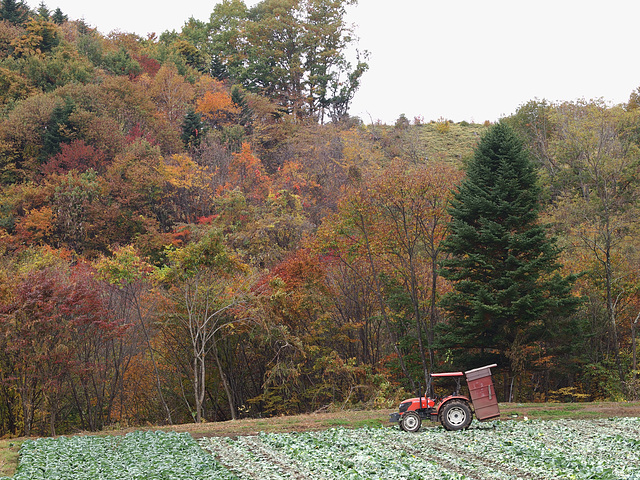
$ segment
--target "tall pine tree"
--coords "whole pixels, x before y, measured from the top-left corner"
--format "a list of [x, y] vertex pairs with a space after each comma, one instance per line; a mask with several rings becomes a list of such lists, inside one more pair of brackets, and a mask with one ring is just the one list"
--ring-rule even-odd
[[513, 130], [503, 123], [498, 123], [487, 132], [477, 147], [467, 170], [467, 176], [458, 189], [450, 210], [452, 217], [449, 235], [442, 248], [451, 256], [442, 263], [442, 275], [453, 282], [454, 290], [443, 298], [442, 304], [449, 313], [449, 321], [441, 327], [441, 345], [453, 350], [460, 368], [477, 366], [484, 362], [497, 362], [515, 374], [521, 372], [527, 359], [524, 347], [542, 338], [546, 329], [546, 322], [554, 317], [570, 315], [579, 301], [570, 294], [573, 278], [559, 275], [558, 250], [555, 239], [539, 221], [541, 191], [533, 164]]
[[0, 7], [0, 20], [4, 20], [17, 25], [23, 25], [28, 19], [30, 11], [28, 6], [23, 1], [9, 0], [2, 0]]
[[186, 148], [194, 148], [199, 146], [204, 133], [205, 133], [205, 126], [201, 119], [201, 115], [193, 110], [190, 110], [185, 116], [182, 125], [182, 131], [181, 138]]
[[64, 22], [68, 21], [68, 16], [64, 14], [60, 8], [58, 6], [54, 12], [51, 17], [51, 20], [55, 23], [61, 26]]

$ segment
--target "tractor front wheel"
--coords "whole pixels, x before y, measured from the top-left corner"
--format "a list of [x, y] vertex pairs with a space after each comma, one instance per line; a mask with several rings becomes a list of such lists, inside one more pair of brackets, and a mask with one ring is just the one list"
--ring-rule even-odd
[[404, 414], [400, 422], [400, 428], [405, 431], [410, 432], [416, 432], [420, 429], [421, 425], [421, 418], [416, 412], [410, 411], [405, 413]]
[[469, 426], [472, 420], [472, 413], [468, 404], [460, 401], [450, 401], [443, 406], [440, 413], [440, 420], [445, 429], [451, 431], [465, 429]]

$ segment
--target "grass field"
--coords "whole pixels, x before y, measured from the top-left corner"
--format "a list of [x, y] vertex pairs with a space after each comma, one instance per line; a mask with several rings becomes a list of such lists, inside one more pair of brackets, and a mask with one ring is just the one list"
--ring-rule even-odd
[[[501, 404], [502, 422], [476, 423], [466, 432], [446, 432], [440, 427], [430, 428], [429, 421], [417, 435], [405, 433], [387, 423], [390, 410], [372, 411], [340, 411], [294, 416], [150, 428], [145, 432], [140, 429], [114, 430], [98, 434], [33, 440], [15, 439], [0, 441], [0, 477], [15, 475], [15, 480], [31, 478], [66, 478], [72, 480], [88, 478], [262, 478], [418, 478], [431, 473], [441, 478], [561, 478], [640, 479], [640, 471], [624, 465], [640, 463], [640, 402], [618, 403], [593, 403]], [[479, 466], [477, 460], [502, 457], [519, 474], [514, 476], [487, 460]], [[588, 461], [578, 452], [595, 445], [592, 454], [596, 460]], [[122, 477], [95, 475], [99, 472], [129, 472]], [[21, 465], [17, 472], [18, 450], [21, 446]], [[354, 461], [355, 452], [370, 452]], [[341, 441], [344, 445], [335, 452], [331, 449]], [[479, 476], [472, 473], [479, 467], [483, 473]], [[328, 473], [333, 467], [337, 476], [331, 477]], [[544, 471], [552, 472], [547, 476], [541, 476]], [[33, 472], [45, 472], [42, 477]], [[573, 452], [564, 457], [563, 451]]]
[[458, 124], [446, 122], [435, 122], [409, 126], [403, 129], [398, 129], [391, 126], [370, 125], [366, 128], [376, 137], [387, 139], [382, 142], [395, 146], [388, 153], [392, 156], [399, 156], [415, 163], [422, 163], [425, 159], [445, 161], [460, 165], [462, 161], [467, 160], [472, 154], [474, 148], [487, 128], [483, 125], [473, 124]]

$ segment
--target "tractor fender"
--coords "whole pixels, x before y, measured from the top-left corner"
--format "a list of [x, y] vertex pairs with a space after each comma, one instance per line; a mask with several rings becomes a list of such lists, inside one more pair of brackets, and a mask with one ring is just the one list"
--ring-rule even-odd
[[468, 405], [473, 413], [473, 408], [472, 403], [468, 397], [460, 395], [452, 395], [446, 397], [442, 399], [440, 403], [436, 405], [436, 413], [439, 414], [441, 410], [445, 405], [451, 401], [455, 400], [464, 402]]

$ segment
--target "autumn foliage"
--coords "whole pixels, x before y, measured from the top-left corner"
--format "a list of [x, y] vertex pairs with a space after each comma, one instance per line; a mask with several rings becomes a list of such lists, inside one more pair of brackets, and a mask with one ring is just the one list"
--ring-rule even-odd
[[[164, 424], [313, 411], [333, 407], [385, 407], [422, 390], [428, 372], [463, 368], [464, 359], [479, 349], [471, 344], [464, 352], [442, 342], [454, 318], [441, 299], [458, 287], [441, 275], [454, 198], [485, 125], [399, 121], [390, 126], [349, 117], [349, 104], [367, 67], [363, 57], [346, 61], [355, 37], [343, 18], [350, 1], [316, 0], [309, 2], [261, 2], [251, 9], [241, 1], [219, 3], [207, 22], [188, 22], [182, 30], [144, 38], [116, 31], [106, 37], [80, 20], [12, 19], [0, 20], [0, 435], [49, 435], [121, 425]], [[505, 120], [522, 139], [533, 161], [540, 190], [540, 221], [557, 237], [562, 275], [577, 275], [572, 295], [579, 299], [576, 313], [529, 319], [536, 335], [522, 335], [523, 342], [491, 347], [489, 354], [519, 367], [496, 371], [498, 388], [519, 400], [548, 400], [570, 391], [579, 399], [633, 399], [640, 394], [636, 351], [639, 312], [638, 169], [640, 118], [636, 93], [626, 107], [612, 107], [599, 102], [552, 103], [532, 101]]]

